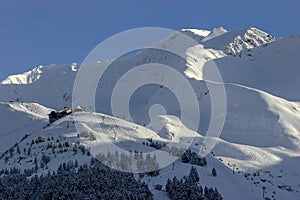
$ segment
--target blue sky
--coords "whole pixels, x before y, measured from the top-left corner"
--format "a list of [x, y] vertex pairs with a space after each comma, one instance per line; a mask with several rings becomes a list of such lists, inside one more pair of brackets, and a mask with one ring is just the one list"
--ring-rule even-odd
[[81, 62], [88, 53], [100, 42], [108, 37], [125, 30], [133, 28], [149, 26], [162, 27], [174, 29], [187, 28], [212, 29], [213, 27], [222, 26], [228, 30], [232, 30], [250, 27], [255, 27], [263, 30], [277, 37], [283, 37], [295, 34], [300, 34], [299, 11], [300, 5], [299, 0], [266, 0], [262, 1], [258, 0], [245, 1], [241, 0], [228, 0], [224, 1], [210, 0], [153, 0], [149, 1], [143, 0], [111, 0], [107, 1], [97, 0], [84, 1], [74, 0], [54, 0], [50, 1], [40, 0], [12, 0], [0, 2], [0, 80], [11, 74], [23, 72], [41, 64], [64, 63]]

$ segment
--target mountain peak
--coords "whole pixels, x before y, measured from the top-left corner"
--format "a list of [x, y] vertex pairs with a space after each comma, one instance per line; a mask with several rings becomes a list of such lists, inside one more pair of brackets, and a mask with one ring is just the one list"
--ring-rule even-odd
[[180, 32], [187, 33], [191, 33], [195, 35], [201, 36], [202, 37], [206, 37], [209, 33], [210, 35], [210, 31], [202, 29], [181, 29]]
[[227, 32], [229, 32], [221, 26], [219, 27], [217, 27], [212, 30], [209, 35], [208, 35], [201, 41], [204, 42], [205, 42], [209, 40], [219, 36]]
[[241, 52], [245, 49], [249, 49], [260, 46], [260, 45], [265, 44], [271, 42], [275, 40], [275, 37], [271, 36], [271, 35], [256, 28], [249, 28], [242, 30], [244, 34], [238, 34], [234, 39], [227, 47], [227, 54], [233, 55]]
[[18, 85], [25, 84], [29, 84], [37, 81], [41, 76], [43, 66], [41, 65], [37, 67], [36, 67], [30, 71], [22, 73], [23, 74], [12, 75], [8, 77], [0, 83], [1, 84], [5, 85], [8, 84], [14, 84]]

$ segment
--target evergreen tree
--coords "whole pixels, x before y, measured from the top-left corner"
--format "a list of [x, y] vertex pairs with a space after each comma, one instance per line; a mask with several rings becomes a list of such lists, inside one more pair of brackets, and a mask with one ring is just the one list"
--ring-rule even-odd
[[215, 168], [213, 166], [212, 173], [211, 172], [212, 176], [216, 177], [217, 176], [217, 172]]
[[200, 177], [199, 179], [199, 175], [197, 169], [194, 167], [192, 167], [189, 174], [189, 179], [190, 177], [191, 181], [195, 183], [199, 181]]
[[152, 195], [147, 185], [136, 180], [132, 174], [124, 173], [114, 170], [96, 161], [92, 167], [85, 165], [80, 166], [80, 170], [71, 170], [75, 168], [72, 162], [61, 164], [56, 175], [55, 172], [40, 176], [35, 175], [29, 179], [25, 177], [31, 173], [30, 169], [24, 170], [24, 174], [20, 174], [20, 170], [13, 168], [6, 170], [8, 174], [0, 176], [0, 199], [142, 199], [149, 200], [153, 199]]
[[[171, 180], [169, 179], [167, 180], [166, 189], [166, 193], [167, 191], [171, 200], [222, 200], [222, 196], [221, 195], [215, 187], [215, 189], [211, 188], [209, 188], [205, 186], [204, 191], [203, 190], [202, 186], [199, 186], [196, 182], [192, 180], [193, 175], [191, 175], [179, 180], [175, 177]], [[195, 172], [193, 167], [193, 172], [189, 174], [194, 174]]]
[[18, 144], [17, 146], [17, 153], [20, 154], [21, 152]]
[[169, 194], [171, 187], [172, 189], [172, 182], [169, 178], [167, 181], [166, 188], [166, 192], [168, 192]]

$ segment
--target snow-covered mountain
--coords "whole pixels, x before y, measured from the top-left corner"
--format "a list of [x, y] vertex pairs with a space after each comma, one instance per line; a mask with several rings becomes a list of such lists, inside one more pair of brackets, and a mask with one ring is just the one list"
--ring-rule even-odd
[[[263, 32], [253, 28], [237, 31], [227, 32], [222, 28], [216, 28], [212, 32], [193, 29], [184, 29], [179, 32], [187, 35], [200, 43], [202, 45], [187, 49], [183, 47], [183, 51], [187, 51], [187, 63], [179, 58], [173, 59], [172, 55], [165, 55], [158, 51], [154, 51], [150, 49], [146, 49], [131, 57], [127, 57], [117, 60], [117, 62], [112, 68], [116, 65], [119, 70], [112, 70], [108, 72], [117, 77], [130, 67], [140, 64], [157, 62], [170, 65], [174, 65], [178, 70], [185, 72], [187, 76], [197, 79], [201, 79], [202, 68], [207, 61], [213, 59], [221, 58], [227, 55], [231, 44], [238, 46], [236, 42], [237, 38], [243, 38], [243, 44], [236, 51], [241, 51], [241, 49], [248, 49], [265, 44], [273, 40], [273, 37]], [[75, 63], [69, 65], [61, 65], [39, 66], [28, 72], [22, 74], [10, 76], [1, 82], [0, 89], [1, 94], [0, 101], [18, 100], [25, 101], [36, 101], [46, 106], [59, 109], [63, 106], [71, 106], [72, 89], [74, 84], [74, 80], [80, 65]], [[182, 39], [177, 34], [173, 34], [153, 47], [167, 46], [171, 49], [174, 44], [179, 44], [175, 41]], [[114, 80], [106, 84], [111, 85]], [[118, 68], [121, 62], [122, 68]], [[223, 34], [216, 34], [218, 33], [223, 31]], [[51, 95], [51, 99], [47, 98]], [[180, 48], [176, 46], [176, 49]]]
[[[156, 85], [142, 87], [133, 96], [129, 106], [134, 122], [112, 116], [111, 103], [111, 95], [117, 81], [123, 74], [134, 66], [149, 63], [159, 63], [171, 66], [187, 78], [196, 93], [201, 113], [201, 120], [197, 132], [184, 128], [185, 132], [175, 138], [197, 137], [201, 141], [206, 134], [211, 117], [211, 98], [206, 82], [209, 81], [210, 67], [209, 62], [214, 61], [222, 76], [224, 82], [212, 82], [211, 87], [225, 86], [227, 100], [227, 109], [224, 127], [221, 136], [211, 154], [207, 156], [208, 165], [197, 169], [201, 178], [201, 184], [218, 188], [224, 199], [258, 199], [262, 197], [262, 187], [266, 187], [265, 196], [271, 199], [298, 199], [300, 188], [298, 180], [300, 163], [300, 98], [299, 94], [300, 80], [297, 75], [300, 71], [300, 36], [295, 36], [282, 39], [276, 39], [267, 33], [254, 28], [232, 31], [220, 27], [212, 30], [182, 29], [180, 32], [194, 39], [199, 45], [188, 47], [176, 47], [180, 35], [174, 34], [155, 44], [154, 47], [172, 46], [185, 52], [186, 58], [182, 58], [169, 52], [164, 52], [153, 49], [144, 49], [133, 55], [121, 57], [112, 64], [98, 85], [96, 99], [102, 105], [96, 105], [98, 113], [80, 112], [61, 119], [47, 127], [48, 114], [53, 110], [72, 106], [72, 92], [75, 79], [80, 68], [80, 64], [40, 66], [22, 74], [10, 76], [0, 83], [0, 109], [2, 118], [0, 122], [0, 136], [3, 141], [0, 146], [1, 159], [0, 164], [1, 169], [16, 167], [22, 170], [34, 168], [36, 164], [33, 159], [42, 160], [42, 155], [49, 154], [50, 160], [46, 167], [55, 171], [63, 161], [78, 160], [79, 164], [89, 163], [90, 159], [84, 152], [74, 154], [74, 148], [83, 145], [89, 147], [103, 142], [97, 134], [114, 139], [122, 148], [141, 151], [152, 151], [156, 148], [145, 145], [150, 138], [161, 143], [170, 142], [170, 134], [178, 128], [180, 122], [173, 117], [180, 116], [180, 110], [174, 94], [164, 87]], [[161, 169], [159, 176], [141, 178], [146, 182], [157, 199], [169, 198], [166, 192], [154, 190], [154, 185], [159, 184], [165, 185], [168, 178], [175, 176], [181, 178], [189, 173], [190, 165], [177, 160], [174, 164]], [[148, 110], [154, 105], [159, 103], [164, 106], [168, 115], [164, 116], [167, 123], [160, 133], [142, 125], [149, 123]], [[88, 133], [93, 135], [95, 141], [84, 140], [76, 131], [74, 121], [79, 119], [83, 127], [87, 127]], [[104, 129], [95, 133], [88, 128], [96, 126], [99, 118], [103, 119]], [[218, 176], [213, 178], [210, 174], [212, 166], [218, 170]], [[48, 148], [49, 143], [57, 146], [61, 143], [69, 145], [59, 148]], [[199, 152], [199, 144], [193, 142], [191, 149]], [[8, 151], [12, 147], [17, 152], [17, 147], [21, 149], [21, 155]], [[39, 168], [35, 173], [47, 173], [47, 169]], [[31, 143], [39, 140], [42, 136], [46, 141]], [[100, 63], [89, 64], [95, 68]], [[233, 176], [232, 167], [237, 172]]]

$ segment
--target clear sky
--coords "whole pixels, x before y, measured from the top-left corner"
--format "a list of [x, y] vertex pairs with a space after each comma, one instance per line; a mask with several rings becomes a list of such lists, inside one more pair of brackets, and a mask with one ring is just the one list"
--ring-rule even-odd
[[179, 1], [175, 0], [96, 0], [48, 0], [0, 0], [0, 80], [11, 74], [23, 72], [39, 65], [71, 63], [75, 62], [80, 63], [91, 49], [108, 37], [131, 28], [150, 26], [170, 28], [177, 30], [183, 28], [211, 29], [218, 26], [222, 26], [228, 30], [232, 30], [250, 27], [255, 27], [263, 30], [277, 37], [283, 37], [291, 35], [300, 34], [300, 0], [294, 0], [183, 0]]

